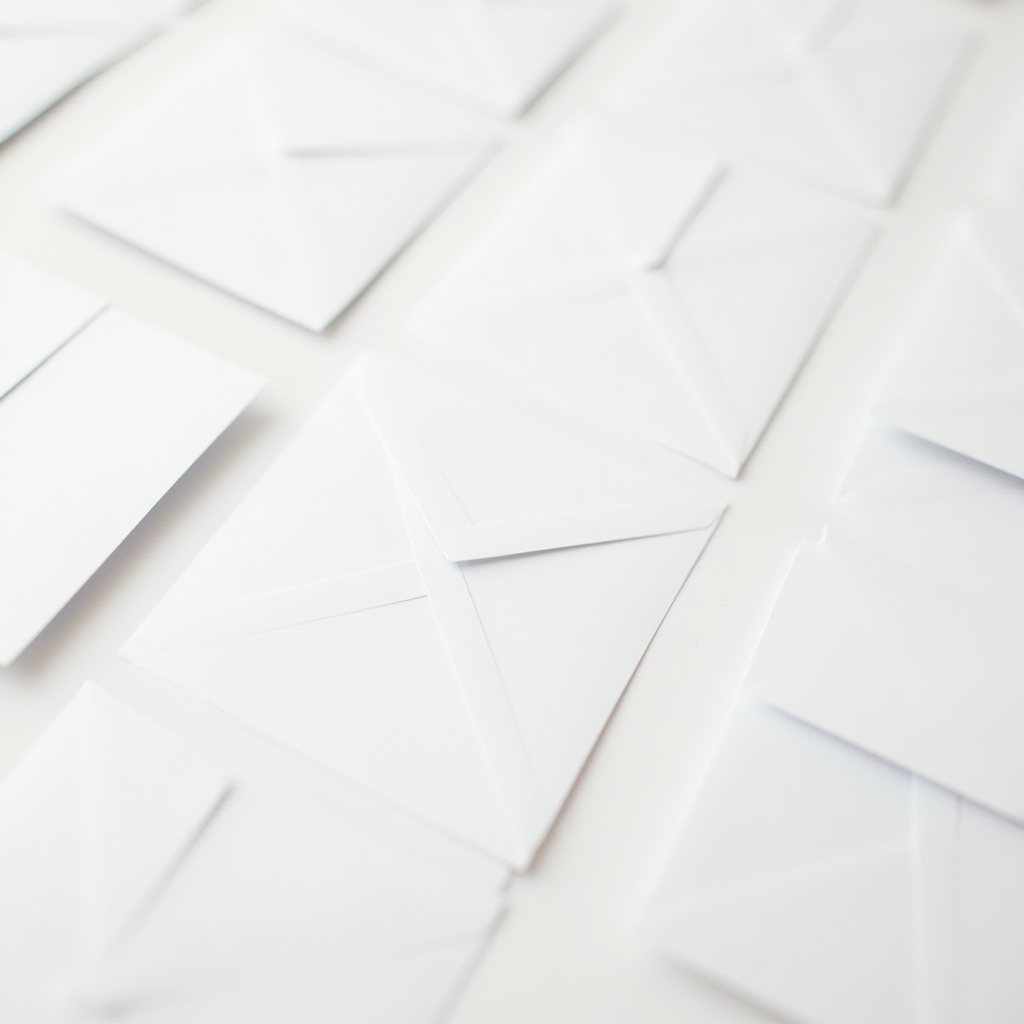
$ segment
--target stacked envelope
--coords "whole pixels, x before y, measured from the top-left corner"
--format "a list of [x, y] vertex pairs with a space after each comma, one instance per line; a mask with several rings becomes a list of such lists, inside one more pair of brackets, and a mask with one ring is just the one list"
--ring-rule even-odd
[[0, 0], [0, 142], [6, 140], [64, 97], [69, 92], [129, 52], [164, 24], [169, 17], [194, 5], [192, 0]]
[[465, 388], [405, 365], [368, 358], [333, 394], [122, 651], [127, 658], [213, 703], [250, 726], [371, 788], [438, 826], [513, 865], [526, 866], [553, 820], [651, 639], [715, 527], [721, 508], [674, 482], [542, 419], [526, 404]]
[[736, 475], [847, 288], [867, 248], [871, 226], [860, 210], [808, 187], [740, 167], [670, 131], [612, 114], [579, 126], [412, 315], [412, 330], [438, 346], [487, 366], [520, 386], [557, 404], [649, 438], [732, 475]]
[[730, 147], [732, 151], [774, 164], [854, 197], [878, 204], [893, 201], [969, 48], [970, 36], [959, 22], [928, 7], [890, 0], [701, 0], [684, 6], [621, 90], [629, 107]]
[[486, 939], [498, 912], [503, 874], [499, 869], [427, 858], [251, 781], [229, 779], [218, 764], [177, 736], [92, 685], [84, 687], [0, 787], [0, 954], [4, 967], [0, 1016], [7, 1021], [240, 1021], [425, 1022], [435, 1018]]
[[884, 388], [872, 424], [846, 478], [827, 539], [800, 547], [748, 671], [747, 691], [715, 767], [648, 913], [648, 926], [659, 942], [690, 964], [799, 1019], [827, 1021], [1018, 1021], [1024, 1011], [1024, 990], [1019, 965], [1024, 915], [1024, 564], [1024, 310], [1020, 290], [973, 233], [957, 240]]
[[104, 300], [0, 252], [0, 546], [0, 665], [7, 665], [22, 652], [167, 491], [250, 402], [262, 383], [253, 375], [143, 323], [124, 311], [109, 308]]

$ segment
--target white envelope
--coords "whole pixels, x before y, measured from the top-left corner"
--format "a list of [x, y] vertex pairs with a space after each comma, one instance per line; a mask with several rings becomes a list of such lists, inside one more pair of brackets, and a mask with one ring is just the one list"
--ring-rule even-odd
[[425, 338], [487, 364], [551, 400], [641, 434], [731, 475], [736, 475], [844, 293], [866, 250], [870, 227], [861, 212], [809, 189], [726, 166], [710, 152], [690, 146], [664, 130], [619, 118], [607, 118], [581, 126], [415, 311], [410, 326]]
[[0, 141], [6, 140], [64, 97], [69, 92], [129, 52], [159, 28], [168, 16], [192, 4], [167, 0], [0, 0]]
[[9, 258], [0, 258], [0, 328], [14, 358], [0, 357], [0, 665], [9, 665], [51, 620], [181, 476], [251, 401], [263, 382], [253, 374], [168, 335], [83, 292]]
[[874, 532], [889, 543], [911, 550], [982, 585], [998, 589], [1024, 602], [1024, 481], [873, 420], [844, 481], [835, 507], [842, 517]]
[[371, 362], [327, 402], [121, 652], [129, 659], [222, 708], [251, 726], [368, 786], [472, 844], [518, 867], [526, 864], [545, 835], [647, 646], [716, 525], [720, 508], [676, 484], [578, 438], [557, 432], [511, 407], [454, 389], [409, 367]]
[[613, 9], [609, 0], [273, 0], [273, 9], [280, 19], [335, 49], [489, 113], [506, 117], [518, 116], [549, 85], [606, 24]]
[[0, 400], [108, 307], [108, 303], [102, 298], [26, 263], [9, 253], [0, 250], [0, 339]]
[[350, 304], [423, 227], [482, 160], [494, 133], [489, 121], [283, 34], [256, 31], [234, 35], [218, 45], [64, 173], [59, 186], [63, 203], [80, 216], [210, 283], [304, 326], [320, 331]]
[[707, 0], [683, 6], [624, 84], [621, 92], [628, 103], [697, 134], [735, 148], [737, 152], [772, 162], [856, 198], [875, 203], [891, 203], [951, 87], [971, 39], [959, 22], [929, 6], [883, 0]]
[[497, 872], [458, 877], [445, 861], [429, 862], [392, 843], [251, 782], [231, 783], [217, 765], [166, 729], [93, 686], [84, 687], [0, 788], [0, 899], [0, 945], [5, 979], [0, 991], [0, 1015], [4, 1020], [147, 1021], [425, 1021], [432, 1018], [473, 960], [499, 909]]
[[644, 917], [643, 931], [671, 956], [788, 1018], [821, 1024], [1006, 1024], [1022, 1019], [1024, 993], [1018, 953], [1024, 946], [1024, 831], [1009, 822], [800, 723], [751, 702], [740, 701]]
[[1024, 477], [1024, 277], [1015, 283], [1014, 272], [991, 250], [968, 222], [945, 261], [899, 355], [873, 411], [897, 427], [1019, 477]]
[[1024, 603], [906, 552], [893, 553], [836, 532], [822, 542], [802, 545], [775, 604], [749, 671], [747, 688], [756, 698], [1019, 821], [1024, 821], [1024, 691]]

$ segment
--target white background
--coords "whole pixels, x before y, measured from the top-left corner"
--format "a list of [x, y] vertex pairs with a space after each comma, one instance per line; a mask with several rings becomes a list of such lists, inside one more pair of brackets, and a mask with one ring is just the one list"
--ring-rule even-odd
[[[862, 431], [866, 409], [957, 217], [971, 203], [1024, 95], [1024, 5], [1017, 0], [930, 0], [961, 15], [978, 30], [979, 44], [897, 207], [877, 216], [884, 233], [857, 284], [736, 484], [660, 450], [644, 456], [730, 503], [730, 511], [657, 636], [546, 844], [528, 873], [511, 881], [508, 914], [450, 1015], [458, 1024], [543, 1021], [702, 1022], [772, 1020], [764, 1013], [666, 961], [634, 934], [634, 924], [714, 747], [781, 578], [799, 539], [819, 535], [831, 495]], [[355, 307], [320, 338], [237, 301], [60, 212], [45, 185], [55, 171], [225, 31], [259, 14], [255, 0], [210, 0], [172, 30], [85, 87], [0, 150], [0, 244], [103, 295], [127, 309], [267, 377], [268, 387], [250, 410], [167, 497], [14, 666], [0, 672], [0, 774], [4, 774], [88, 677], [179, 730], [238, 770], [256, 774], [435, 852], [447, 853], [448, 841], [344, 781], [254, 736], [205, 705], [118, 658], [117, 651], [362, 349], [403, 344], [402, 322], [409, 309], [578, 113], [598, 106], [607, 87], [642, 50], [674, 5], [673, 0], [621, 0], [618, 20], [509, 133], [503, 150]], [[456, 851], [472, 870], [474, 854]]]

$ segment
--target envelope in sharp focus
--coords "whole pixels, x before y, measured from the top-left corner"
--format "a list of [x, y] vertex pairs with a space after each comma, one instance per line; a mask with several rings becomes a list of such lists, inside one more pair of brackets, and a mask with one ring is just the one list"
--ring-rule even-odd
[[1024, 481], [882, 423], [873, 420], [845, 478], [835, 508], [844, 519], [867, 528], [891, 544], [914, 551], [980, 585], [996, 589], [1024, 602]]
[[252, 400], [262, 383], [258, 377], [108, 306], [105, 301], [5, 254], [0, 254], [0, 336], [5, 350], [0, 354], [0, 665], [9, 665], [54, 617], [160, 499]]
[[4, 910], [0, 923], [0, 946], [4, 967], [0, 1012], [4, 1020], [177, 1021], [424, 1021], [433, 1019], [479, 951], [499, 909], [500, 870], [466, 862], [427, 857], [252, 781], [230, 781], [217, 763], [160, 725], [92, 685], [86, 684], [0, 788], [0, 889]]
[[513, 407], [469, 395], [411, 367], [373, 361], [333, 395], [122, 651], [130, 660], [203, 697], [265, 734], [346, 774], [510, 864], [525, 865], [543, 838], [640, 659], [717, 523], [720, 507], [632, 462], [541, 424]]
[[273, 9], [280, 19], [345, 53], [497, 116], [518, 116], [605, 26], [614, 7], [606, 0], [274, 0]]
[[165, 0], [0, 0], [0, 141], [6, 140], [64, 97], [69, 92], [129, 52], [157, 30], [168, 16], [192, 4]]
[[493, 126], [483, 118], [283, 34], [254, 31], [230, 36], [60, 176], [62, 202], [78, 215], [210, 283], [310, 329], [323, 330], [391, 262], [481, 162], [493, 139]]
[[928, 7], [887, 0], [705, 0], [683, 8], [620, 89], [627, 102], [698, 134], [736, 148], [738, 153], [762, 158], [867, 202], [891, 203], [948, 92], [971, 39], [960, 23]]
[[723, 165], [715, 156], [656, 128], [615, 117], [583, 125], [414, 312], [410, 326], [424, 338], [488, 365], [555, 402], [648, 437], [731, 475], [736, 475], [844, 293], [867, 247], [870, 229], [861, 213], [813, 190]]
[[747, 688], [756, 698], [1019, 821], [1024, 821], [1024, 684], [1024, 602], [906, 551], [882, 547], [834, 530], [823, 542], [804, 544], [798, 551], [761, 638], [748, 675]]
[[942, 267], [873, 410], [875, 414], [902, 429], [1024, 479], [1024, 280], [988, 246], [976, 223], [967, 222]]
[[823, 1024], [1009, 1024], [1022, 1018], [1024, 992], [1018, 956], [1024, 941], [1024, 830], [949, 793], [759, 704], [741, 699], [644, 917], [643, 932], [673, 957], [786, 1017]]

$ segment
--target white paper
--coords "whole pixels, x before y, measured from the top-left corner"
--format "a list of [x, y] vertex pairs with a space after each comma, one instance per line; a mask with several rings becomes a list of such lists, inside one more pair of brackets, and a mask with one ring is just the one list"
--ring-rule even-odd
[[[25, 328], [26, 349], [44, 349], [53, 340], [63, 345], [0, 399], [0, 665], [7, 665], [22, 652], [170, 488], [249, 403], [263, 383], [257, 377], [115, 309], [96, 314], [97, 300], [22, 266], [14, 276], [3, 274], [0, 291], [10, 284], [25, 288], [12, 296], [4, 314], [12, 329]], [[39, 302], [37, 323], [22, 302], [27, 297]], [[82, 329], [68, 328], [79, 317]], [[15, 333], [14, 352], [21, 346]]]
[[1021, 667], [1024, 663], [1024, 603], [904, 552], [892, 553], [834, 531], [824, 542], [802, 544], [779, 595], [749, 670], [747, 689], [761, 700], [1019, 821], [1024, 821], [1024, 689], [1021, 685]]
[[370, 361], [326, 403], [123, 650], [127, 658], [217, 705], [258, 730], [356, 779], [454, 834], [514, 865], [525, 866], [540, 843], [653, 635], [716, 525], [720, 508], [675, 483], [530, 418], [530, 414], [462, 392], [408, 367]]
[[986, 233], [974, 222], [968, 222], [958, 235], [900, 351], [873, 412], [901, 429], [1015, 475], [1024, 478], [1024, 279], [988, 245]]
[[963, 1024], [976, 1021], [1007, 1024], [1020, 1018], [1024, 992], [1016, 955], [1024, 940], [1024, 831], [1001, 818], [800, 723], [744, 699], [739, 704], [644, 916], [644, 933], [673, 957], [788, 1018], [823, 1024]]
[[6, 140], [77, 87], [142, 43], [169, 18], [192, 4], [171, 0], [0, 0], [0, 142]]
[[871, 227], [860, 212], [813, 190], [728, 166], [709, 151], [682, 142], [670, 132], [613, 117], [583, 125], [485, 231], [476, 244], [413, 313], [411, 327], [429, 340], [490, 366], [550, 400], [647, 437], [734, 476], [747, 458], [803, 361], [842, 298], [866, 249]]
[[63, 203], [78, 215], [214, 285], [313, 330], [323, 330], [391, 262], [480, 164], [494, 136], [491, 124], [480, 117], [286, 35], [254, 31], [225, 39], [62, 174], [58, 185]]
[[628, 105], [679, 126], [698, 138], [708, 138], [831, 187], [846, 195], [881, 205], [893, 201], [937, 114], [941, 111], [971, 39], [960, 22], [927, 6], [883, 0], [819, 0], [797, 4], [784, 0], [705, 0], [682, 7], [621, 89]]
[[1024, 481], [874, 420], [844, 480], [836, 507], [842, 517], [872, 531], [890, 543], [911, 550], [975, 582], [997, 589], [1024, 602]]
[[0, 891], [4, 906], [0, 934], [6, 981], [0, 991], [0, 1012], [5, 1020], [198, 1021], [430, 1021], [468, 968], [499, 910], [498, 875], [461, 878], [444, 862], [428, 863], [391, 843], [249, 781], [231, 782], [216, 764], [153, 721], [89, 684], [74, 699], [0, 789]]
[[330, 0], [274, 0], [273, 9], [281, 20], [332, 48], [492, 114], [508, 117], [519, 115], [577, 55], [606, 24], [614, 7], [606, 0]]

